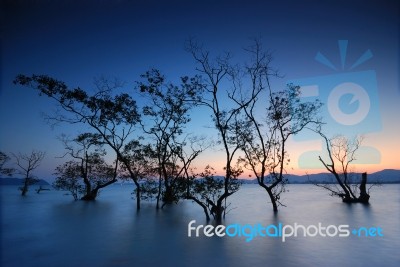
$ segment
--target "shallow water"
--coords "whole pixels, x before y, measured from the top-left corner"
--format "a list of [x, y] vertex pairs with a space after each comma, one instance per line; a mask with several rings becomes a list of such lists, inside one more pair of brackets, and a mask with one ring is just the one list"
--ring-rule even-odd
[[16, 186], [1, 186], [1, 266], [187, 266], [398, 266], [400, 259], [398, 251], [400, 247], [400, 185], [386, 185], [372, 190], [371, 205], [367, 206], [359, 204], [347, 205], [328, 195], [325, 191], [310, 185], [288, 185], [289, 191], [283, 195], [283, 203], [288, 207], [282, 207], [278, 215], [274, 216], [266, 194], [256, 185], [244, 185], [241, 190], [228, 199], [231, 204], [224, 225], [234, 224], [291, 225], [296, 223], [308, 226], [320, 223], [324, 226], [346, 224], [352, 229], [362, 227], [382, 227], [383, 237], [359, 236], [351, 234], [347, 237], [312, 237], [308, 236], [288, 237], [284, 243], [280, 237], [257, 237], [246, 243], [246, 237], [188, 237], [188, 223], [192, 220], [196, 220], [194, 226], [206, 223], [202, 209], [188, 201], [156, 211], [154, 203], [143, 203], [142, 210], [138, 213], [135, 208], [135, 203], [130, 194], [133, 188], [128, 185], [121, 186], [115, 185], [103, 190], [97, 201], [90, 203], [79, 201], [73, 202], [71, 196], [66, 196], [60, 191], [45, 191], [37, 195], [32, 189], [25, 199], [19, 195]]

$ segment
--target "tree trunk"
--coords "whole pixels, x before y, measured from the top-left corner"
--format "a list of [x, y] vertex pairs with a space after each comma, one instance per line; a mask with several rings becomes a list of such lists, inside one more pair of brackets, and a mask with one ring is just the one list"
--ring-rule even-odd
[[205, 204], [196, 198], [192, 196], [187, 196], [186, 199], [188, 199], [192, 200], [200, 206], [202, 207], [206, 217], [206, 220], [209, 221], [210, 219], [210, 218], [207, 207]]
[[50, 191], [50, 189], [45, 188], [44, 189], [41, 185], [38, 190], [37, 188], [36, 191], [38, 194], [42, 191]]
[[159, 209], [160, 207], [159, 202], [160, 204], [160, 200], [162, 189], [162, 177], [160, 172], [159, 177], [158, 191], [157, 196], [156, 209]]
[[272, 190], [267, 187], [265, 187], [266, 190], [270, 198], [274, 213], [278, 212], [278, 207], [276, 201], [276, 200], [272, 191]]
[[168, 204], [172, 204], [175, 200], [173, 187], [169, 185], [165, 187], [165, 193], [163, 197], [163, 203], [162, 207]]
[[141, 202], [141, 195], [140, 186], [138, 186], [136, 192], [136, 200], [137, 210], [140, 210]]
[[23, 187], [20, 188], [21, 192], [22, 197], [23, 196], [26, 196], [27, 193], [30, 185], [33, 184], [34, 184], [35, 180], [32, 178], [27, 177], [24, 179], [24, 183]]
[[271, 205], [272, 203], [274, 213], [278, 212], [278, 208], [276, 200], [273, 193], [271, 189], [263, 183], [264, 182], [258, 179], [258, 184], [267, 191], [269, 197], [271, 201]]
[[226, 199], [226, 197], [220, 197], [217, 202], [217, 205], [213, 205], [211, 211], [212, 214], [214, 214], [215, 219], [217, 223], [221, 223], [223, 218], [224, 209], [225, 209], [222, 204], [222, 201]]
[[92, 201], [95, 200], [98, 194], [98, 190], [100, 189], [96, 188], [95, 189], [90, 191], [90, 192], [85, 194], [81, 199], [82, 200], [88, 201]]
[[362, 174], [362, 178], [361, 183], [359, 188], [360, 190], [360, 194], [359, 199], [358, 197], [359, 202], [364, 203], [369, 203], [369, 198], [370, 198], [369, 194], [368, 194], [366, 189], [367, 179], [367, 174], [366, 172]]
[[141, 189], [140, 185], [137, 180], [137, 179], [132, 178], [133, 181], [136, 187], [136, 205], [137, 211], [139, 211], [141, 206]]
[[215, 210], [211, 211], [215, 214], [215, 218], [217, 222], [217, 223], [221, 223], [222, 222], [224, 207], [223, 209], [222, 205], [217, 205], [216, 207], [215, 205]]
[[28, 190], [29, 182], [29, 178], [25, 178], [23, 187], [21, 189], [21, 195], [24, 196], [25, 196]]

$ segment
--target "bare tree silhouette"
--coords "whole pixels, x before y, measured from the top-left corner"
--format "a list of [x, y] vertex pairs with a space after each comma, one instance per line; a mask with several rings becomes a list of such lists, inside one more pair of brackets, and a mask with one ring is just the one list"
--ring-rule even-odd
[[[141, 197], [142, 200], [151, 200], [156, 199], [158, 191], [158, 187], [157, 182], [155, 178], [158, 172], [157, 160], [157, 156], [155, 151], [150, 144], [143, 144], [143, 138], [140, 138], [129, 141], [125, 146], [123, 152], [124, 156], [129, 163], [131, 172], [128, 171], [125, 164], [121, 164], [121, 179], [132, 179], [132, 173], [135, 179], [140, 182], [139, 183], [140, 188], [135, 187], [133, 194], [136, 196], [134, 197]], [[138, 196], [138, 190], [141, 194]]]
[[[327, 159], [319, 156], [319, 160], [323, 165], [335, 178], [336, 184], [321, 184], [315, 183], [316, 185], [329, 191], [332, 196], [337, 196], [341, 198], [343, 202], [350, 203], [358, 202], [365, 203], [369, 203], [370, 194], [366, 188], [367, 180], [367, 173], [363, 173], [361, 178], [353, 177], [356, 175], [350, 172], [350, 164], [356, 160], [356, 154], [363, 140], [363, 136], [358, 136], [351, 138], [346, 137], [342, 135], [337, 135], [329, 139], [322, 131], [320, 127], [317, 132], [324, 140], [328, 156]], [[357, 192], [359, 192], [359, 196], [357, 196]]]
[[56, 173], [57, 177], [54, 184], [57, 189], [65, 189], [70, 191], [76, 200], [80, 192], [84, 195], [81, 200], [95, 200], [98, 195], [99, 190], [108, 186], [116, 182], [117, 180], [119, 160], [117, 156], [113, 166], [106, 163], [104, 159], [106, 153], [102, 146], [105, 144], [101, 135], [90, 133], [82, 133], [72, 140], [66, 138], [62, 138], [65, 148], [68, 152], [64, 156], [68, 155], [73, 159], [56, 168]]
[[[274, 92], [271, 87], [270, 78], [279, 76], [277, 71], [271, 67], [272, 54], [263, 50], [260, 40], [256, 39], [253, 45], [245, 50], [251, 55], [251, 60], [235, 78], [235, 89], [241, 92], [237, 97], [233, 98], [238, 105], [243, 107], [243, 116], [238, 128], [239, 139], [244, 156], [240, 158], [245, 167], [251, 171], [255, 176], [259, 185], [266, 190], [272, 205], [274, 213], [278, 211], [278, 205], [283, 205], [280, 201], [280, 195], [284, 192], [287, 181], [285, 177], [285, 166], [289, 161], [286, 144], [290, 136], [298, 134], [307, 126], [321, 124], [320, 120], [316, 115], [321, 105], [319, 101], [313, 102], [300, 102], [300, 88], [291, 84], [284, 90]], [[243, 98], [246, 93], [250, 95], [250, 101]], [[265, 109], [266, 113], [260, 112], [260, 107]], [[246, 77], [250, 81], [246, 83], [243, 81]]]
[[105, 79], [99, 79], [94, 82], [98, 91], [91, 95], [86, 91], [78, 87], [73, 89], [69, 88], [64, 82], [60, 81], [46, 75], [34, 75], [30, 76], [22, 75], [18, 75], [13, 83], [33, 88], [38, 91], [39, 95], [45, 95], [52, 99], [59, 105], [60, 109], [54, 114], [47, 117], [48, 121], [55, 124], [60, 122], [72, 124], [81, 123], [89, 126], [98, 134], [102, 137], [104, 142], [116, 153], [118, 160], [124, 164], [133, 181], [138, 189], [137, 193], [136, 204], [137, 209], [140, 209], [140, 186], [137, 180], [134, 172], [130, 167], [130, 162], [123, 154], [123, 148], [135, 130], [135, 126], [140, 120], [140, 115], [137, 111], [136, 101], [126, 93], [121, 93], [117, 94], [115, 91], [124, 85], [117, 80], [112, 81]]
[[[154, 148], [158, 163], [159, 192], [157, 198], [157, 208], [159, 207], [160, 197], [162, 197], [163, 205], [178, 202], [180, 197], [179, 186], [182, 175], [183, 169], [176, 164], [184, 149], [185, 143], [183, 139], [185, 126], [191, 120], [189, 112], [196, 104], [202, 92], [202, 85], [200, 82], [200, 78], [196, 76], [192, 78], [186, 77], [182, 77], [180, 87], [171, 83], [167, 83], [164, 76], [157, 69], [152, 69], [141, 76], [145, 80], [138, 83], [138, 87], [142, 95], [148, 102], [143, 108], [143, 117], [148, 119], [142, 121], [142, 126], [143, 130], [148, 136], [154, 140]], [[194, 154], [197, 156], [201, 151], [198, 151]], [[192, 157], [190, 161], [195, 160]]]
[[21, 153], [17, 154], [13, 154], [14, 157], [19, 170], [18, 171], [24, 178], [24, 185], [18, 189], [22, 190], [21, 191], [21, 195], [24, 196], [27, 194], [30, 185], [31, 185], [35, 184], [38, 180], [33, 174], [33, 172], [41, 163], [45, 155], [45, 152], [33, 150], [30, 154], [23, 154]]
[[248, 102], [242, 104], [241, 106], [225, 110], [222, 104], [222, 98], [227, 98], [232, 99], [237, 92], [236, 90], [224, 90], [225, 83], [235, 74], [235, 68], [230, 65], [231, 54], [227, 53], [222, 56], [216, 57], [215, 60], [210, 59], [210, 53], [204, 49], [197, 43], [193, 40], [188, 40], [187, 49], [191, 54], [198, 65], [197, 69], [203, 76], [204, 82], [204, 93], [198, 101], [198, 104], [207, 107], [211, 112], [212, 119], [215, 127], [218, 133], [219, 142], [222, 146], [225, 154], [225, 163], [224, 188], [223, 192], [216, 201], [214, 209], [216, 221], [221, 221], [224, 214], [226, 199], [238, 190], [232, 190], [231, 184], [236, 175], [241, 169], [235, 168], [235, 162], [237, 153], [240, 149], [240, 144], [237, 139], [237, 134], [238, 128], [237, 119], [242, 109]]

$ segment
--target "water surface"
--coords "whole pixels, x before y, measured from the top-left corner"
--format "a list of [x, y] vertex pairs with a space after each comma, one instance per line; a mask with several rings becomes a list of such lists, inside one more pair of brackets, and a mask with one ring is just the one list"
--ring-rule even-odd
[[359, 204], [347, 205], [330, 196], [325, 191], [310, 185], [288, 185], [289, 191], [283, 195], [282, 202], [288, 207], [282, 207], [278, 215], [273, 214], [265, 192], [256, 185], [245, 185], [227, 201], [231, 203], [224, 224], [292, 224], [297, 223], [307, 226], [320, 224], [327, 225], [347, 224], [352, 228], [367, 227], [382, 227], [384, 237], [370, 237], [351, 235], [345, 238], [335, 237], [306, 237], [288, 238], [284, 243], [280, 238], [258, 237], [247, 243], [245, 237], [207, 237], [191, 238], [187, 236], [188, 223], [192, 220], [196, 220], [196, 224], [207, 224], [202, 209], [189, 200], [157, 211], [153, 203], [143, 203], [142, 211], [136, 212], [135, 202], [131, 197], [132, 187], [115, 185], [103, 190], [97, 201], [93, 202], [73, 201], [71, 196], [66, 196], [60, 191], [46, 191], [36, 194], [32, 189], [25, 199], [19, 195], [16, 186], [1, 186], [1, 266], [259, 266], [398, 266], [400, 259], [398, 251], [400, 247], [400, 185], [384, 185], [371, 191], [371, 205], [367, 206]]

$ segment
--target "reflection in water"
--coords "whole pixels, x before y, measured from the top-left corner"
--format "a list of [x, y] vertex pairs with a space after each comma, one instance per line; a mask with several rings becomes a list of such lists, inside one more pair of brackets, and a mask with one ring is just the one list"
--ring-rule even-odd
[[153, 203], [144, 203], [141, 211], [137, 214], [134, 201], [130, 198], [131, 186], [115, 186], [103, 191], [99, 199], [93, 202], [72, 201], [60, 192], [52, 191], [21, 198], [14, 187], [2, 187], [1, 192], [2, 197], [1, 214], [1, 266], [82, 266], [86, 265], [99, 266], [147, 266], [151, 265], [178, 266], [358, 266], [396, 266], [400, 259], [397, 250], [400, 246], [399, 185], [389, 185], [378, 188], [372, 192], [371, 205], [345, 205], [337, 199], [327, 196], [325, 192], [308, 185], [289, 185], [290, 192], [284, 195], [283, 201], [287, 206], [274, 216], [264, 191], [254, 185], [247, 185], [229, 199], [232, 208], [224, 224], [257, 224], [268, 225], [289, 224], [316, 225], [320, 222], [324, 225], [348, 224], [351, 228], [366, 227], [379, 227], [383, 228], [384, 237], [359, 237], [351, 235], [347, 238], [305, 237], [289, 238], [283, 243], [280, 238], [264, 237], [256, 237], [250, 242], [246, 242], [244, 237], [208, 237], [191, 238], [187, 237], [187, 226], [190, 220], [196, 220], [196, 225], [207, 223], [200, 208], [190, 202], [183, 202], [157, 211]]

